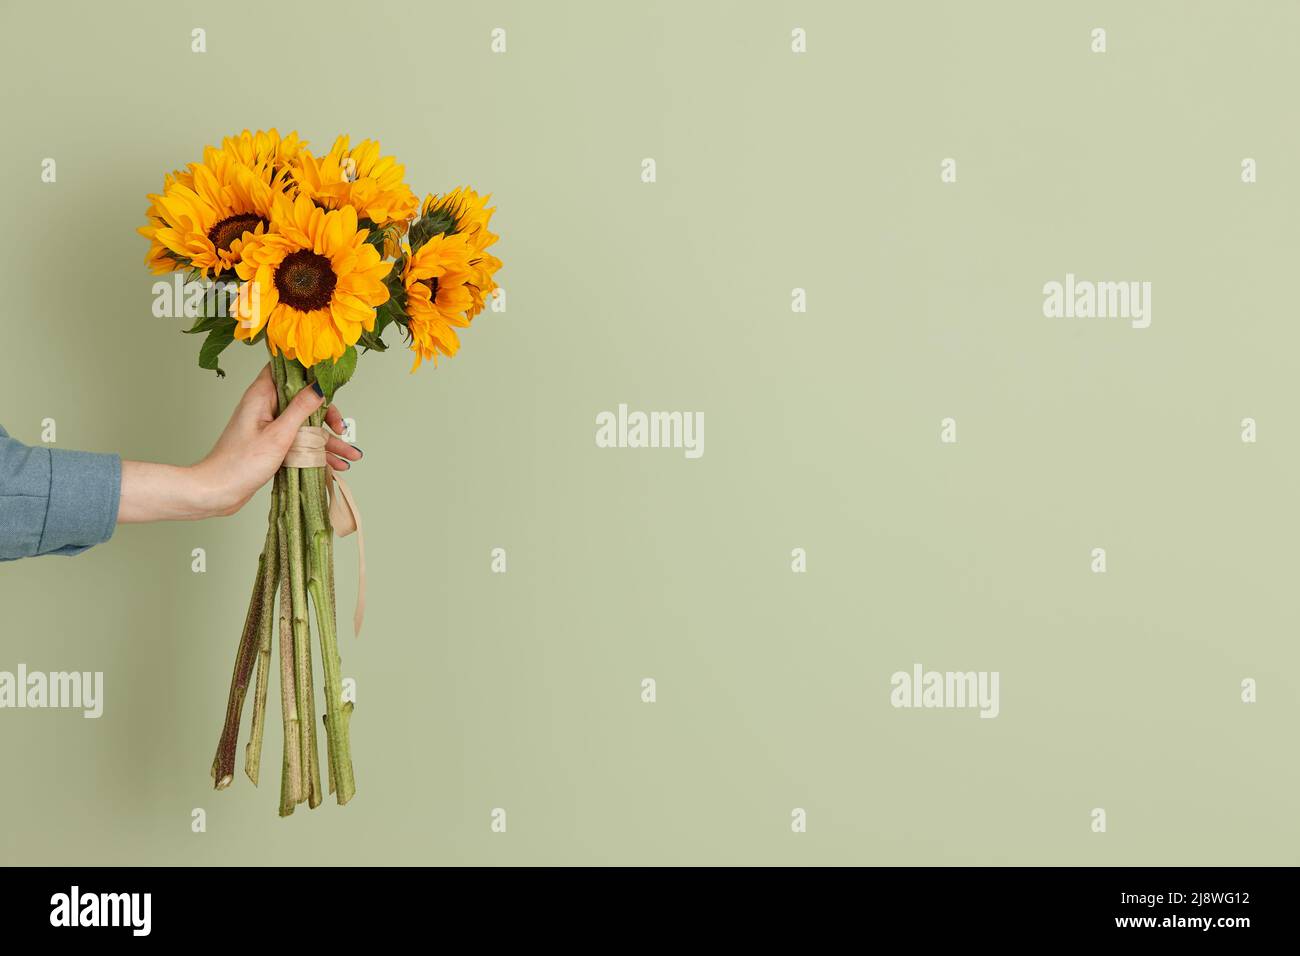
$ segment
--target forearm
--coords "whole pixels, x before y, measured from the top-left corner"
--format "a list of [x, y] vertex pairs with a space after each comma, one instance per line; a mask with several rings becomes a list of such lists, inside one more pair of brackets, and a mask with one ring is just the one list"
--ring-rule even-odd
[[228, 512], [220, 497], [207, 483], [199, 466], [180, 466], [123, 460], [121, 471], [121, 493], [117, 520], [119, 524], [169, 520], [197, 520]]

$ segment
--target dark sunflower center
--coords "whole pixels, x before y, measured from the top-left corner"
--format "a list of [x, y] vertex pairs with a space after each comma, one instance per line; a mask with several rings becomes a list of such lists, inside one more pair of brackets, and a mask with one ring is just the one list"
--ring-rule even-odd
[[337, 280], [329, 259], [304, 248], [286, 256], [275, 273], [275, 283], [281, 302], [305, 312], [326, 308], [330, 303]]
[[437, 277], [433, 277], [426, 280], [422, 280], [420, 281], [430, 289], [430, 301], [435, 300], [438, 292], [438, 281]]
[[219, 251], [228, 251], [232, 243], [246, 232], [254, 232], [258, 225], [266, 225], [263, 219], [252, 213], [230, 216], [216, 223], [208, 233], [208, 237]]

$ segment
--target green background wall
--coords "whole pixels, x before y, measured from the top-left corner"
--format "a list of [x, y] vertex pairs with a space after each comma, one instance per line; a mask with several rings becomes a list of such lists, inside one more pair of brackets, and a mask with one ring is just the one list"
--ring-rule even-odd
[[[351, 475], [366, 520], [371, 600], [364, 636], [343, 646], [344, 673], [359, 685], [352, 732], [359, 791], [353, 803], [277, 819], [276, 776], [215, 794], [207, 777], [265, 518], [266, 492], [234, 519], [128, 528], [78, 559], [44, 558], [0, 566], [0, 669], [104, 671], [106, 713], [0, 710], [0, 862], [28, 864], [440, 863], [1293, 864], [1298, 863], [1297, 415], [1296, 216], [1300, 193], [1295, 3], [1072, 3], [66, 3], [5, 0], [0, 11], [6, 226], [0, 230], [0, 423], [31, 444], [54, 417], [60, 445], [183, 464], [203, 456], [263, 359], [253, 349], [228, 352], [222, 381], [194, 367], [198, 341], [156, 317], [137, 224], [162, 177], [229, 132], [275, 126], [326, 147], [338, 132], [379, 139], [421, 195], [467, 182], [494, 194], [508, 311], [477, 318], [456, 358], [410, 376], [406, 354], [368, 355], [338, 400], [367, 456]], [[937, 670], [999, 670], [1002, 714], [891, 708], [889, 676], [918, 662]], [[705, 413], [706, 454], [596, 448], [595, 414], [618, 406]], [[1153, 324], [1044, 318], [1042, 285], [1065, 277], [1153, 282]], [[355, 546], [339, 547], [340, 620], [351, 618]], [[273, 690], [265, 764], [279, 767], [278, 702]], [[1092, 548], [1107, 548], [1108, 573], [1090, 572]], [[944, 417], [957, 419], [958, 443], [938, 441]], [[490, 573], [494, 547], [507, 549], [508, 574]], [[1242, 158], [1258, 160], [1258, 183], [1241, 182]], [[507, 53], [490, 52], [492, 28], [507, 29]], [[1090, 52], [1092, 28], [1107, 29], [1107, 53]], [[1258, 421], [1259, 442], [1241, 442], [1242, 418]], [[807, 289], [808, 312], [791, 312], [791, 289]], [[939, 181], [945, 157], [958, 160], [958, 182]], [[1258, 703], [1240, 701], [1244, 678], [1258, 680]], [[807, 549], [808, 572], [791, 573], [794, 547]], [[791, 53], [793, 28], [807, 30], [808, 52]], [[57, 160], [57, 183], [40, 182], [44, 157]], [[794, 807], [808, 811], [807, 833], [790, 831]], [[508, 832], [490, 831], [495, 807], [508, 810]], [[206, 29], [207, 53], [190, 52], [194, 27]], [[207, 549], [207, 573], [190, 571], [195, 547]], [[644, 677], [657, 680], [657, 702], [640, 701]], [[207, 811], [207, 832], [191, 833], [192, 809]]]

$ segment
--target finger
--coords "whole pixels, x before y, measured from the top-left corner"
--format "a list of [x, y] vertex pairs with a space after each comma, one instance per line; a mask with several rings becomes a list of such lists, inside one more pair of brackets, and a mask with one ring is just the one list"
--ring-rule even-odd
[[335, 455], [353, 461], [361, 460], [363, 454], [360, 449], [339, 438], [330, 438], [326, 444], [326, 451]]
[[349, 470], [351, 466], [349, 461], [331, 454], [326, 456], [327, 463], [336, 471], [345, 471]]
[[245, 391], [245, 397], [262, 394], [269, 386], [273, 391], [274, 385], [271, 370], [270, 363], [266, 363], [262, 368], [253, 381]]
[[241, 399], [241, 403], [257, 409], [259, 413], [264, 413], [267, 419], [274, 416], [275, 409], [278, 405], [275, 386], [268, 362], [250, 385]]
[[292, 442], [298, 430], [312, 413], [317, 410], [324, 401], [323, 396], [317, 393], [313, 385], [302, 389], [292, 400], [281, 415], [268, 425], [266, 430], [273, 435], [286, 450]]
[[343, 417], [335, 405], [331, 405], [327, 411], [325, 419], [326, 424], [337, 434], [342, 434], [346, 429]]

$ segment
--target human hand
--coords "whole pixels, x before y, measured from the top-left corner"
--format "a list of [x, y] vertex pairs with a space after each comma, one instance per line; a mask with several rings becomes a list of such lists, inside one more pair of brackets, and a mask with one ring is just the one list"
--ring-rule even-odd
[[[246, 391], [212, 450], [198, 463], [186, 468], [124, 460], [118, 523], [199, 518], [233, 515], [277, 472], [302, 425], [324, 400], [313, 388], [305, 388], [291, 402], [283, 414], [277, 417], [278, 399], [268, 363]], [[336, 470], [345, 470], [363, 455], [360, 450], [339, 438], [330, 437], [326, 446], [326, 462]], [[341, 413], [331, 404], [324, 418], [334, 432], [344, 431]]]

